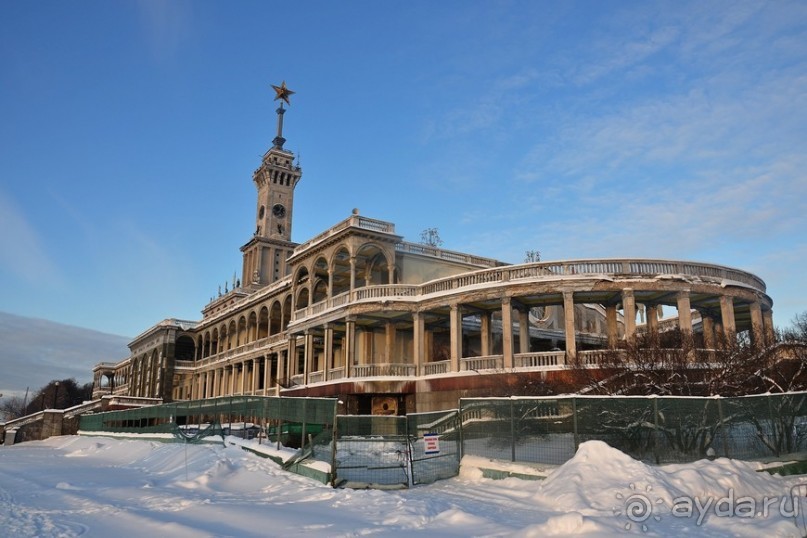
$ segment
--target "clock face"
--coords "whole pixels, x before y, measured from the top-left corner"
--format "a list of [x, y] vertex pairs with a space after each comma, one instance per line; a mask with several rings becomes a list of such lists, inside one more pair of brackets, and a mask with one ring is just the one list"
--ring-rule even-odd
[[284, 206], [280, 204], [275, 204], [272, 209], [273, 215], [278, 218], [284, 218], [286, 213], [286, 210]]

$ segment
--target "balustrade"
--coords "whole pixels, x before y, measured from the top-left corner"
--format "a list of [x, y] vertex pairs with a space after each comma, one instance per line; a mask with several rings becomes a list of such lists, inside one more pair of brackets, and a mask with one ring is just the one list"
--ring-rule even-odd
[[565, 363], [565, 351], [550, 351], [548, 352], [535, 352], [519, 354], [514, 354], [514, 366], [524, 368], [542, 368], [563, 366]]
[[463, 358], [460, 361], [460, 371], [468, 371], [491, 370], [503, 368], [503, 356], [499, 355], [487, 356]]
[[444, 361], [439, 361], [427, 363], [423, 365], [424, 375], [431, 375], [448, 373], [450, 368], [450, 360], [446, 360]]

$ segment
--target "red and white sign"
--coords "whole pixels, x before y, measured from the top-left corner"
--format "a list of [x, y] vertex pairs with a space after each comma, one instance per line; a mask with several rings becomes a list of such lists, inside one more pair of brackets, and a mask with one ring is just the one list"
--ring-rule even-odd
[[440, 451], [439, 442], [439, 438], [438, 434], [424, 434], [424, 454], [438, 454]]

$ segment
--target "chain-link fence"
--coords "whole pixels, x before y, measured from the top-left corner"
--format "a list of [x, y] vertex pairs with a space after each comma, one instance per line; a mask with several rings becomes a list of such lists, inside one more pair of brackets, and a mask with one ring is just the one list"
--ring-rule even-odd
[[454, 411], [393, 416], [364, 415], [360, 416], [337, 416], [336, 448], [334, 462], [335, 484], [348, 486], [397, 487], [428, 483], [458, 475], [459, 470], [461, 433], [458, 412]]
[[706, 457], [730, 457], [744, 459], [779, 457], [807, 449], [807, 393], [785, 393], [730, 398], [676, 397], [590, 397], [582, 396], [531, 398], [498, 398], [464, 399], [460, 401], [460, 416], [462, 420], [463, 454], [516, 462], [561, 464], [572, 457], [580, 443], [589, 440], [601, 440], [639, 460], [655, 463], [689, 462]]
[[193, 441], [212, 435], [237, 435], [248, 439], [263, 433], [271, 441], [293, 448], [302, 448], [305, 441], [317, 438], [319, 443], [330, 443], [330, 435], [336, 412], [337, 399], [324, 398], [291, 398], [234, 396], [179, 402], [140, 408], [81, 415], [80, 427], [81, 431], [92, 432], [173, 434], [178, 440]]
[[404, 487], [456, 476], [462, 456], [478, 456], [493, 460], [558, 465], [572, 458], [579, 444], [588, 440], [601, 440], [639, 460], [654, 463], [690, 462], [706, 457], [729, 457], [745, 459], [780, 457], [807, 450], [807, 393], [787, 393], [730, 398], [672, 397], [598, 397], [576, 396], [528, 398], [524, 397], [461, 399], [459, 410], [401, 416], [376, 416], [336, 415], [337, 400], [316, 398], [223, 397], [81, 416], [81, 431], [101, 432], [169, 434], [179, 441], [196, 442], [211, 436], [241, 435], [247, 438], [259, 434], [280, 445], [299, 449], [283, 466], [291, 469], [310, 459], [329, 465], [332, 484], [356, 487]]

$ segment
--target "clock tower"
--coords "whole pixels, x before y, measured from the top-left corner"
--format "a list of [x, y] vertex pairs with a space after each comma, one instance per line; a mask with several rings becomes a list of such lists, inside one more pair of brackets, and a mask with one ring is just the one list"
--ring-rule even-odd
[[281, 86], [273, 86], [276, 93], [275, 100], [282, 100], [277, 112], [277, 134], [273, 141], [273, 146], [264, 154], [260, 167], [253, 173], [253, 181], [257, 189], [256, 226], [252, 239], [241, 248], [243, 255], [243, 266], [242, 281], [244, 286], [261, 287], [276, 281], [286, 276], [288, 268], [286, 262], [296, 244], [291, 242], [291, 231], [294, 188], [301, 178], [302, 171], [292, 152], [283, 148], [285, 140], [282, 135], [284, 111], [283, 103], [290, 104], [289, 98], [294, 92], [288, 89], [284, 81]]

